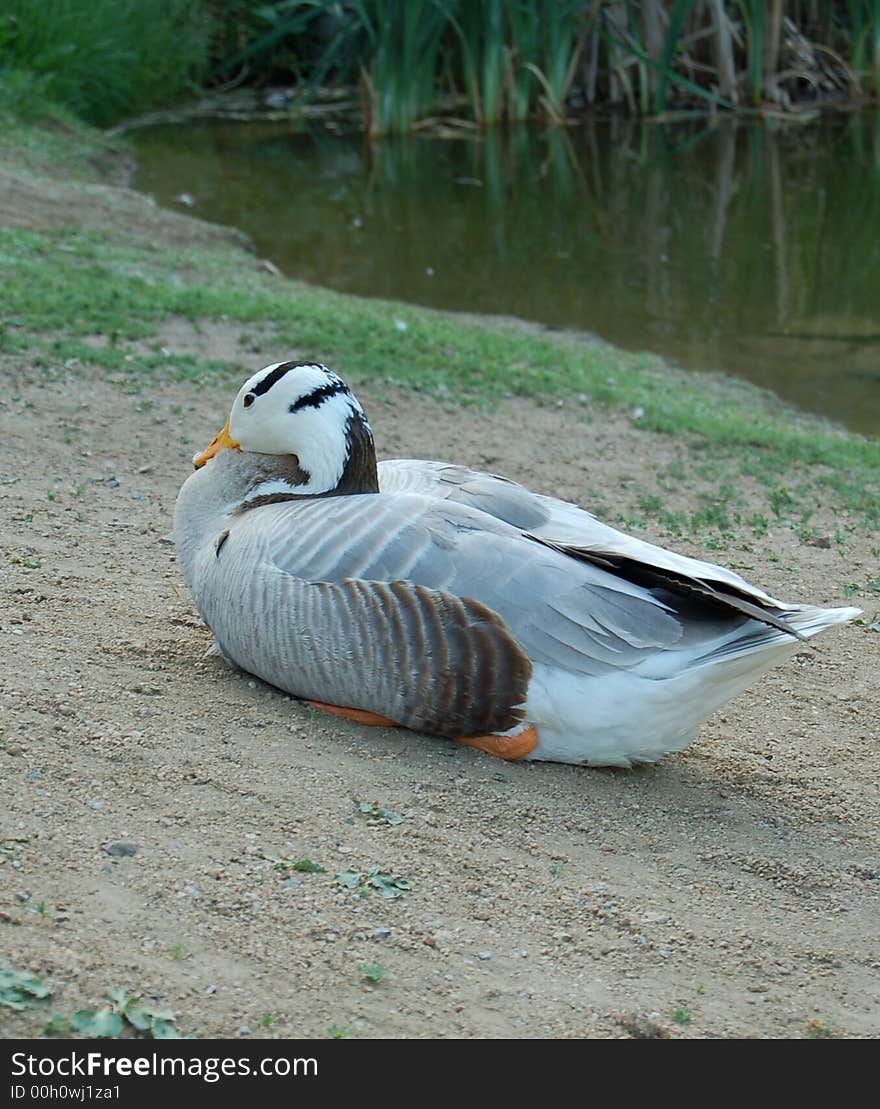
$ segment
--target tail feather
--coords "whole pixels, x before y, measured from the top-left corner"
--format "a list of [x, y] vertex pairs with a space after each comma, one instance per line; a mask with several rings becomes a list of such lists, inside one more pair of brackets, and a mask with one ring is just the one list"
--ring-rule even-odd
[[862, 614], [862, 610], [856, 607], [823, 608], [818, 606], [803, 606], [784, 615], [790, 624], [804, 636], [809, 637], [831, 626], [850, 622]]
[[[696, 660], [697, 664], [716, 662], [722, 659], [728, 660], [778, 647], [788, 647], [791, 651], [797, 647], [789, 632], [763, 624], [757, 624], [745, 632], [741, 630], [731, 635], [727, 640]], [[831, 626], [849, 622], [861, 614], [862, 610], [855, 607], [825, 608], [814, 606], [804, 606], [781, 613], [782, 617], [797, 633], [799, 639], [804, 640]]]

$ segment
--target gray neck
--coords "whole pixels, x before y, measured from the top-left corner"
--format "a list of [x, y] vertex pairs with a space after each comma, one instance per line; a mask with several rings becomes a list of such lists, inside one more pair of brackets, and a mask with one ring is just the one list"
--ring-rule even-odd
[[212, 540], [219, 534], [228, 518], [237, 510], [254, 486], [262, 482], [283, 481], [293, 490], [302, 474], [293, 455], [285, 457], [224, 449], [203, 467], [192, 473], [182, 486], [175, 505], [174, 533], [178, 556], [185, 577], [189, 579], [189, 570], [206, 540]]

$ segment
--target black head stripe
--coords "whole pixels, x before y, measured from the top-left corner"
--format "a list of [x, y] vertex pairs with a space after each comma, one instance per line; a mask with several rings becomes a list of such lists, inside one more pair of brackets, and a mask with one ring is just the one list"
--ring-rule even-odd
[[328, 398], [341, 393], [351, 393], [344, 382], [336, 378], [306, 394], [290, 405], [289, 412], [293, 413], [310, 407], [319, 408]]
[[296, 363], [288, 362], [279, 365], [269, 373], [265, 377], [248, 391], [256, 396], [264, 395], [267, 392], [293, 368], [297, 365]]
[[325, 369], [322, 364], [312, 361], [290, 361], [279, 364], [249, 391], [257, 396], [265, 394], [291, 370], [304, 367], [316, 367]]

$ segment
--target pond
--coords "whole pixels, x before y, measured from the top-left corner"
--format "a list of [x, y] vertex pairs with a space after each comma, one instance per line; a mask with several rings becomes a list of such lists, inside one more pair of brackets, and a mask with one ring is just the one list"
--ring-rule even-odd
[[796, 124], [692, 121], [672, 126], [613, 119], [565, 129], [530, 127], [482, 132], [450, 127], [408, 139], [370, 143], [363, 134], [332, 122], [297, 128], [293, 124], [205, 121], [149, 127], [132, 133], [139, 165], [135, 186], [174, 208], [184, 193], [195, 216], [241, 227], [286, 274], [346, 292], [472, 312], [518, 316], [556, 327], [585, 329], [625, 348], [658, 351], [690, 369], [722, 371], [750, 379], [792, 402], [869, 435], [880, 434], [880, 115], [862, 112]]

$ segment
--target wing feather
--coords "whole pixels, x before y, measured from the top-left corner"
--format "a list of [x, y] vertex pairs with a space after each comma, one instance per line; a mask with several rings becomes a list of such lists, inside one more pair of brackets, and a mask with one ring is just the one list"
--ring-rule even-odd
[[[299, 579], [320, 583], [355, 578], [373, 582], [402, 580], [479, 601], [501, 617], [513, 637], [531, 658], [584, 674], [606, 672], [609, 666], [635, 668], [650, 650], [674, 647], [682, 637], [682, 624], [675, 611], [648, 590], [603, 569], [531, 540], [516, 528], [467, 505], [440, 502], [417, 493], [379, 494], [366, 497], [338, 497], [327, 501], [293, 502], [261, 508], [260, 513], [275, 513], [271, 526], [261, 523], [261, 530], [270, 535], [266, 555], [274, 567]], [[332, 543], [314, 536], [330, 531], [336, 535]]]

